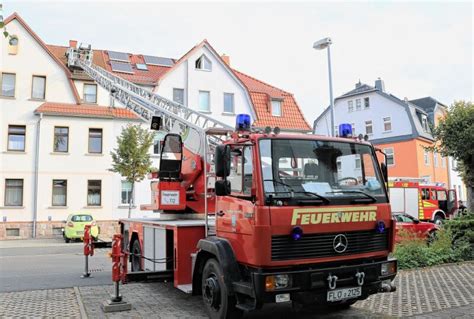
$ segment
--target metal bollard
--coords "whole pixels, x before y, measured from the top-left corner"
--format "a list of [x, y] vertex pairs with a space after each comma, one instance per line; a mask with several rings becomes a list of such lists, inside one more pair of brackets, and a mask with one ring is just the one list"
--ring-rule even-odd
[[91, 234], [91, 225], [86, 225], [84, 229], [84, 237], [83, 241], [84, 245], [85, 265], [84, 274], [80, 277], [84, 278], [88, 278], [90, 277], [89, 266], [89, 259], [88, 261], [89, 256], [93, 256], [94, 250]]
[[128, 260], [126, 258], [127, 254], [122, 253], [122, 234], [116, 234], [113, 236], [112, 249], [112, 255], [111, 253], [113, 263], [112, 268], [112, 279], [114, 282], [114, 295], [112, 295], [110, 300], [103, 301], [102, 308], [105, 312], [125, 311], [131, 309], [131, 304], [127, 302], [123, 301], [122, 297], [120, 294], [120, 282], [121, 280], [124, 284], [126, 280], [127, 264]]

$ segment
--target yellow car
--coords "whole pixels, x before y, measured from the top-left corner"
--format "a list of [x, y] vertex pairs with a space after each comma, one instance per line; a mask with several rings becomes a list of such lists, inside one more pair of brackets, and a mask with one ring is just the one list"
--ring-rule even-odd
[[95, 241], [97, 240], [99, 233], [99, 228], [96, 223], [91, 214], [83, 213], [78, 213], [76, 214], [70, 214], [66, 220], [66, 224], [63, 231], [63, 236], [66, 243], [68, 243], [73, 239], [82, 239], [84, 236], [84, 229], [86, 225], [91, 225], [91, 235]]

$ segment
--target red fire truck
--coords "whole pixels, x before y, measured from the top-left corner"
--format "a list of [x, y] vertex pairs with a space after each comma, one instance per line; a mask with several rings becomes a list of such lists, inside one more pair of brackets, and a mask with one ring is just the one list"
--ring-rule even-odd
[[[345, 307], [374, 293], [395, 291], [392, 283], [397, 271], [397, 261], [389, 256], [394, 247], [395, 223], [392, 217], [385, 184], [387, 170], [385, 165], [379, 166], [373, 146], [367, 142], [351, 138], [333, 138], [313, 135], [279, 134], [279, 129], [252, 130], [249, 115], [238, 115], [235, 129], [201, 113], [168, 100], [130, 83], [92, 64], [90, 50], [69, 50], [69, 67], [79, 67], [111, 93], [113, 97], [148, 121], [152, 120], [152, 128], [163, 128], [169, 132], [162, 141], [160, 165], [156, 180], [151, 183], [153, 194], [152, 203], [144, 208], [161, 212], [157, 219], [124, 219], [120, 221], [124, 253], [130, 253], [132, 273], [172, 274], [175, 288], [201, 296], [210, 318], [226, 318], [238, 316], [243, 311], [258, 309], [265, 303], [292, 302], [297, 305], [320, 304]], [[350, 135], [350, 125], [341, 125], [341, 136]]]
[[420, 184], [419, 182], [407, 181], [395, 181], [388, 184], [389, 188], [391, 208], [393, 213], [406, 213], [417, 219], [424, 221], [430, 221], [439, 225], [445, 219], [455, 214], [458, 209], [458, 203], [455, 189], [447, 189], [439, 184]]

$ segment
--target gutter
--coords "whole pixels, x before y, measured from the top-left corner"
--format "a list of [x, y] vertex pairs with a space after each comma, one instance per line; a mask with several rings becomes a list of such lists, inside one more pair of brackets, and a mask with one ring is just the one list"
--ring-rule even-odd
[[32, 238], [36, 238], [36, 232], [38, 209], [38, 192], [39, 170], [39, 165], [40, 135], [40, 131], [41, 121], [43, 117], [43, 113], [39, 113], [40, 117], [38, 120], [36, 130], [35, 153], [35, 159], [34, 182], [34, 189], [33, 193], [34, 199], [33, 206], [33, 221]]

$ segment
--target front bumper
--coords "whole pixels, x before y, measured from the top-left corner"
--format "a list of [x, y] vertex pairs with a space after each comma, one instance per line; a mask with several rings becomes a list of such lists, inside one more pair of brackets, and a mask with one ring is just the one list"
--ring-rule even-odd
[[[380, 292], [394, 291], [396, 289], [390, 283], [396, 276], [397, 263], [396, 259], [389, 259], [383, 261], [334, 267], [321, 268], [317, 269], [309, 266], [305, 269], [298, 270], [278, 271], [271, 271], [263, 269], [259, 269], [251, 273], [252, 282], [255, 295], [254, 297], [259, 304], [266, 303], [272, 303], [276, 301], [276, 295], [289, 294], [292, 301], [296, 301], [305, 304], [323, 304], [327, 303], [327, 292], [334, 289], [356, 287], [361, 287], [362, 295], [356, 298], [358, 300], [366, 299], [370, 295]], [[291, 277], [291, 286], [271, 291], [266, 290], [265, 281], [267, 276], [275, 275], [286, 274]], [[390, 262], [395, 263], [395, 272], [383, 275], [381, 272], [381, 265]], [[360, 281], [361, 273], [364, 278]], [[327, 279], [332, 277], [332, 282]], [[333, 277], [337, 277], [336, 281]]]

